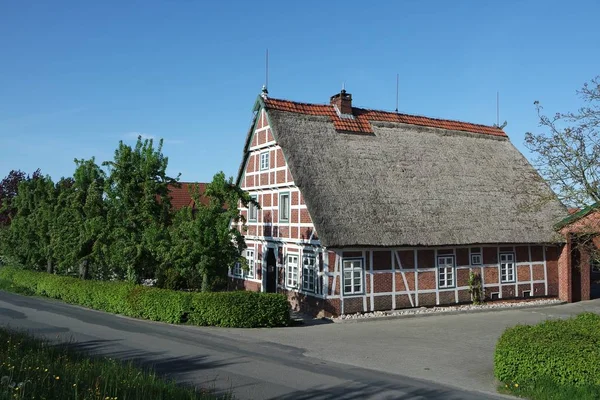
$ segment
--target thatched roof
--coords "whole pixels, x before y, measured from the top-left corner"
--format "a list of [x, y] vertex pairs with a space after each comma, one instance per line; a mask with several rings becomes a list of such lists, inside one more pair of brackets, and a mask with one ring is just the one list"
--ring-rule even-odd
[[[352, 133], [335, 130], [334, 116], [283, 110], [273, 100], [259, 101], [266, 108], [274, 135], [284, 154], [295, 182], [301, 190], [322, 244], [331, 247], [366, 246], [422, 246], [497, 243], [552, 243], [561, 241], [552, 226], [567, 215], [567, 210], [553, 195], [548, 186], [499, 128], [442, 120], [422, 119], [415, 123], [382, 122], [373, 117], [368, 119], [372, 133]], [[429, 127], [425, 125], [450, 126], [454, 130]], [[392, 116], [381, 119], [403, 121]], [[353, 113], [360, 113], [362, 109], [354, 109]]]

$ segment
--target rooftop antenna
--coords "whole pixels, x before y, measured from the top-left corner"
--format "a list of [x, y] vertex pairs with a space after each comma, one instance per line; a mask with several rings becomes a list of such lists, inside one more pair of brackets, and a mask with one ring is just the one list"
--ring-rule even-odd
[[262, 88], [261, 95], [262, 98], [265, 99], [268, 97], [268, 62], [269, 58], [268, 53], [268, 48], [266, 49], [265, 68], [265, 83]]
[[495, 126], [496, 127], [500, 129], [504, 129], [507, 125], [507, 121], [505, 120], [502, 125], [500, 125], [499, 120], [499, 107], [500, 109], [499, 100], [499, 91], [497, 91], [497, 95], [496, 102], [497, 102], [496, 109], [496, 118], [497, 120]]
[[499, 126], [499, 91], [497, 91], [497, 108], [496, 106], [497, 110], [496, 110], [497, 112], [497, 119], [496, 126]]
[[343, 81], [342, 84], [342, 92], [345, 92], [345, 81]]
[[396, 105], [395, 112], [398, 113], [398, 109], [399, 95], [399, 74], [397, 74], [396, 87]]

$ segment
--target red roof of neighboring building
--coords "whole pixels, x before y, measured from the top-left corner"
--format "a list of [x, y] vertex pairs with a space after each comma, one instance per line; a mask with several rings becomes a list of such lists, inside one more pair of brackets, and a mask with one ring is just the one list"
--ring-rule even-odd
[[353, 118], [340, 118], [333, 105], [303, 103], [280, 99], [266, 98], [264, 101], [266, 108], [277, 110], [303, 114], [323, 116], [329, 116], [333, 121], [336, 130], [361, 133], [374, 133], [369, 121], [393, 122], [424, 126], [443, 129], [461, 131], [498, 136], [507, 137], [506, 133], [498, 127], [450, 120], [432, 118], [399, 113], [366, 109], [352, 107]]
[[[206, 183], [179, 182], [180, 188], [173, 185], [169, 185], [169, 189], [171, 198], [171, 204], [174, 209], [177, 210], [187, 206], [195, 208], [195, 204], [190, 193], [190, 191], [194, 185], [198, 185], [200, 194], [201, 196], [205, 191], [206, 187]], [[208, 204], [208, 199], [202, 196], [201, 201], [202, 204]]]

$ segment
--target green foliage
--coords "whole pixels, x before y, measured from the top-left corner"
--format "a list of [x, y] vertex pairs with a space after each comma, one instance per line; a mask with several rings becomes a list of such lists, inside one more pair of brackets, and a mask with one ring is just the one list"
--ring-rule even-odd
[[584, 313], [568, 320], [548, 320], [534, 326], [519, 325], [506, 330], [498, 341], [494, 357], [494, 366], [495, 376], [508, 388], [539, 394], [538, 398], [544, 398], [545, 387], [550, 386], [559, 393], [577, 390], [571, 388], [595, 388], [597, 396], [600, 396], [600, 316], [592, 313]]
[[[3, 180], [0, 189], [0, 211], [7, 222], [0, 225], [0, 263], [7, 265], [21, 265], [28, 269], [93, 280], [125, 280], [134, 284], [143, 279], [157, 279], [157, 285], [162, 288], [213, 291], [226, 289], [228, 269], [237, 262], [245, 263], [240, 256], [246, 246], [242, 234], [245, 222], [239, 211], [238, 205], [258, 204], [221, 172], [215, 175], [202, 195], [194, 187], [191, 194], [197, 206], [193, 209], [187, 207], [175, 213], [170, 204], [169, 185], [176, 186], [178, 181], [166, 175], [168, 160], [162, 153], [162, 140], [156, 148], [151, 140], [143, 140], [140, 136], [134, 148], [120, 142], [112, 161], [102, 163], [104, 169], [96, 163], [94, 158], [87, 160], [75, 160], [75, 171], [72, 177], [64, 178], [55, 183], [38, 172], [30, 178], [16, 172]], [[73, 293], [68, 295], [90, 303], [89, 294]]]
[[481, 274], [470, 271], [469, 276], [468, 285], [469, 283], [469, 292], [472, 298], [473, 304], [478, 305], [483, 304], [485, 296], [485, 292], [483, 286]]
[[249, 195], [234, 184], [231, 178], [226, 180], [224, 173], [220, 172], [214, 176], [212, 182], [207, 185], [204, 195], [208, 200], [208, 204], [204, 204], [196, 188], [191, 194], [197, 206], [193, 213], [190, 208], [181, 209], [175, 217], [171, 231], [171, 246], [167, 254], [167, 260], [163, 263], [165, 270], [158, 282], [163, 287], [174, 287], [187, 284], [187, 288], [198, 287], [188, 285], [201, 283], [202, 292], [225, 289], [228, 268], [241, 260], [240, 255], [246, 246], [238, 225], [244, 223], [238, 209], [240, 203], [246, 206], [251, 202], [257, 204]]
[[25, 294], [49, 297], [95, 309], [140, 318], [171, 323], [188, 323], [198, 325], [232, 327], [269, 327], [289, 325], [289, 303], [284, 295], [253, 292], [190, 293], [142, 286], [124, 282], [117, 282], [86, 280], [7, 267], [2, 267], [0, 271], [0, 288]]
[[103, 163], [109, 170], [105, 185], [107, 214], [107, 224], [106, 228], [108, 243], [105, 255], [111, 270], [121, 277], [126, 277], [130, 282], [146, 278], [153, 278], [162, 257], [158, 250], [162, 248], [161, 242], [168, 239], [167, 227], [171, 218], [171, 206], [168, 185], [175, 184], [176, 180], [166, 175], [168, 160], [162, 153], [162, 139], [155, 150], [152, 139], [143, 141], [140, 136], [134, 148], [120, 142], [112, 161]]
[[284, 295], [241, 291], [235, 292], [201, 293], [194, 293], [192, 299], [192, 311], [189, 316], [190, 323], [197, 325], [228, 327], [242, 327], [246, 328], [259, 327], [288, 326], [290, 322], [289, 316], [290, 306]]
[[0, 328], [0, 360], [0, 400], [29, 399], [72, 399], [76, 400], [121, 399], [139, 400], [156, 399], [206, 400], [220, 398], [205, 391], [177, 386], [174, 382], [161, 379], [151, 370], [137, 368], [133, 363], [122, 363], [111, 358], [91, 357], [85, 353], [76, 351], [67, 344], [53, 344], [47, 341], [35, 339], [27, 334]]

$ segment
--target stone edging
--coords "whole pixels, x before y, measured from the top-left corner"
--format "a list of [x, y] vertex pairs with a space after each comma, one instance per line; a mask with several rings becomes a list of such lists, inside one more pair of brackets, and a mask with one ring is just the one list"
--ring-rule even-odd
[[328, 320], [334, 323], [357, 323], [371, 321], [381, 321], [405, 318], [424, 317], [430, 316], [451, 315], [455, 315], [488, 312], [514, 310], [550, 307], [568, 303], [564, 301], [554, 301], [550, 303], [513, 306], [507, 305], [513, 303], [505, 303], [507, 306], [489, 307], [485, 307], [469, 309], [458, 309], [450, 311], [439, 311], [419, 312], [418, 309], [414, 312], [402, 314], [398, 313], [394, 314], [395, 313], [379, 316], [360, 316], [356, 318], [333, 318]]

